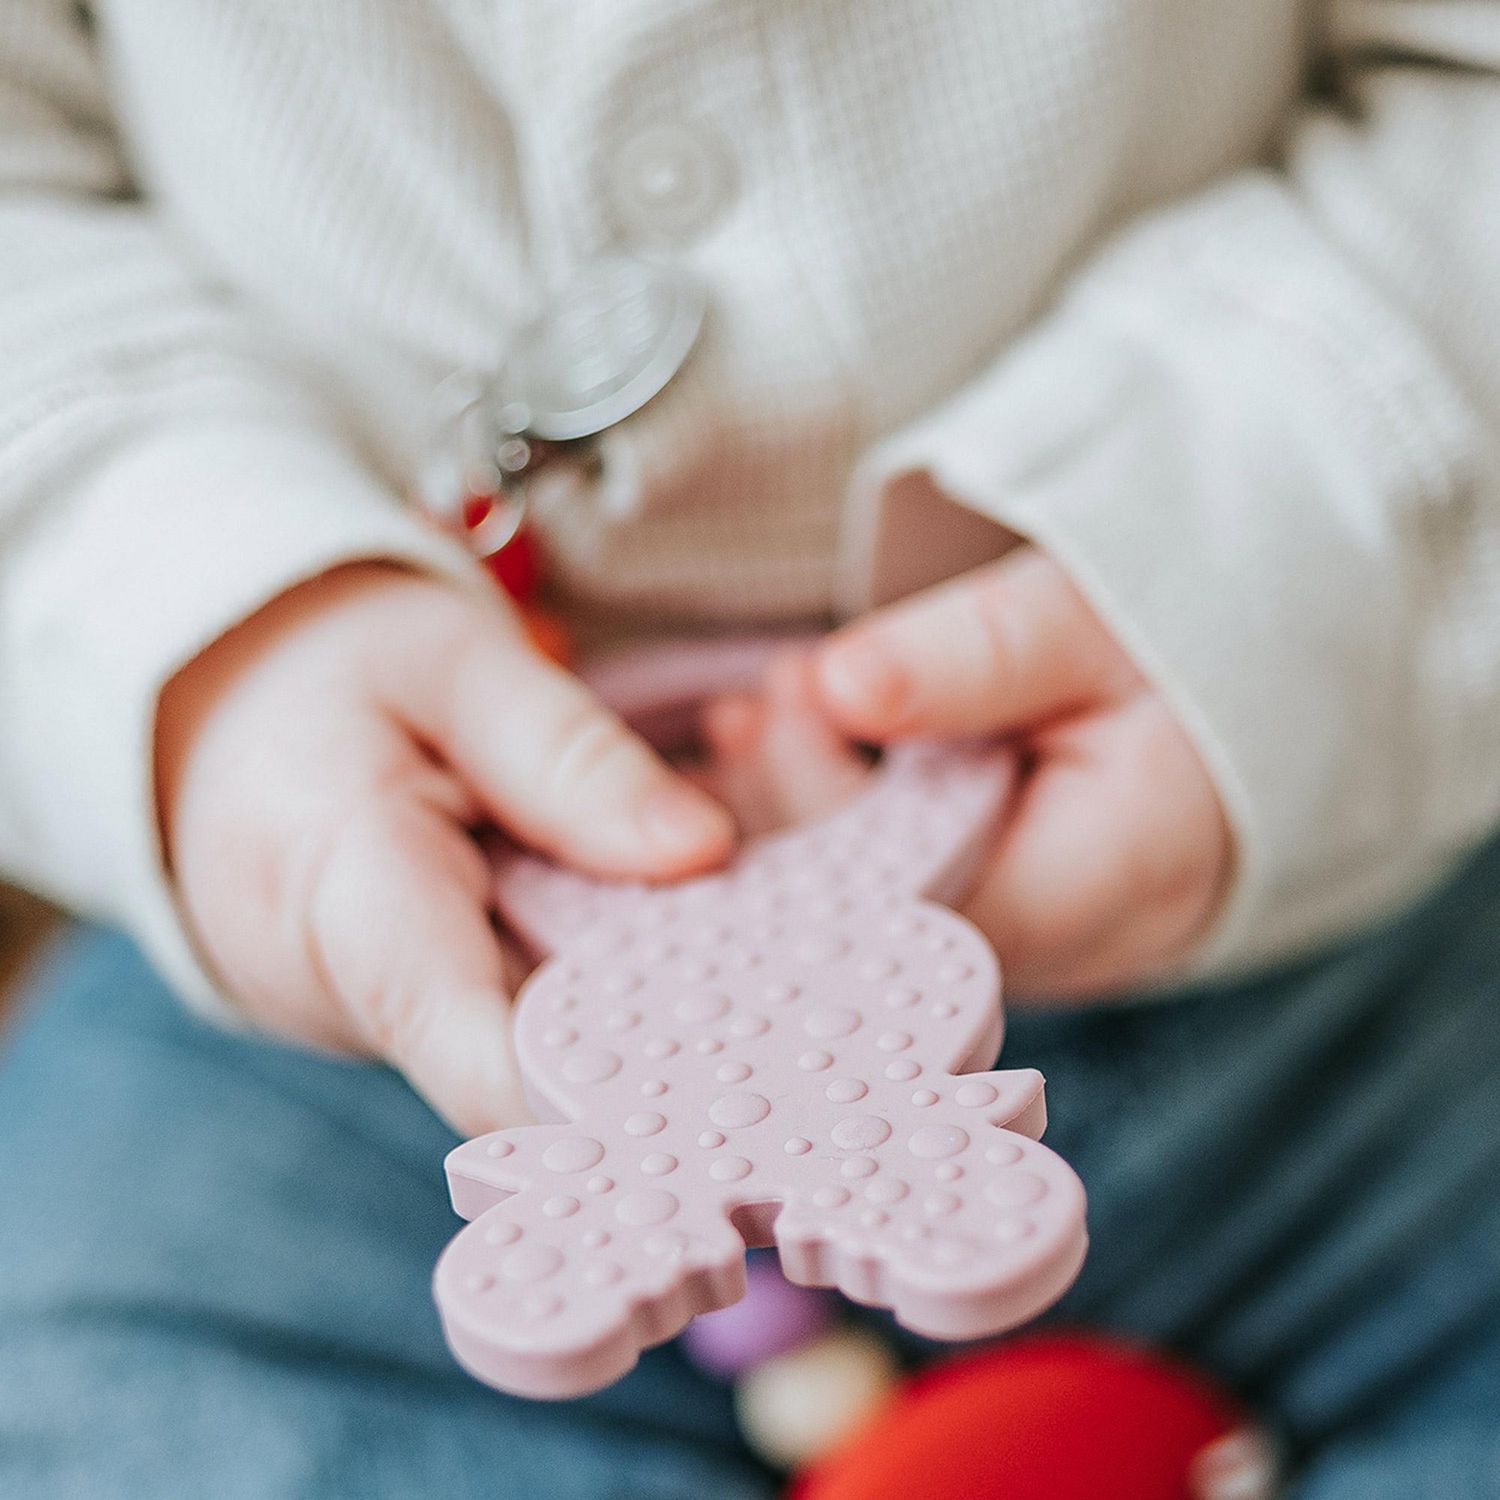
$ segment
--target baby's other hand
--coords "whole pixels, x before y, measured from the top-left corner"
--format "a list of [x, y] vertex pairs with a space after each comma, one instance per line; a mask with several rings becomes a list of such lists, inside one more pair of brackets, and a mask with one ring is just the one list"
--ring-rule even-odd
[[1001, 734], [1012, 738], [1024, 756], [1024, 779], [1001, 830], [995, 853], [966, 911], [995, 943], [1011, 992], [1025, 998], [1084, 996], [1150, 983], [1177, 969], [1214, 918], [1233, 872], [1230, 826], [1211, 778], [1169, 705], [1132, 662], [1060, 567], [1034, 547], [1020, 547], [1002, 560], [874, 613], [822, 642], [816, 656], [816, 692], [829, 719], [848, 739], [884, 743], [910, 736]]
[[667, 767], [567, 673], [537, 654], [510, 608], [383, 564], [345, 567], [288, 591], [200, 655], [167, 686], [158, 715], [158, 799], [166, 851], [187, 916], [218, 979], [258, 1023], [294, 1038], [389, 1060], [454, 1125], [470, 1134], [512, 1122], [523, 1113], [510, 1045], [506, 956], [488, 915], [488, 866], [468, 829], [489, 820], [563, 861], [599, 873], [665, 879], [710, 867], [728, 854], [734, 831], [726, 813]]
[[741, 835], [750, 837], [814, 820], [856, 795], [870, 772], [870, 764], [829, 720], [819, 701], [811, 650], [801, 645], [786, 648], [772, 659], [758, 690], [724, 694], [707, 701], [700, 714], [705, 757], [691, 772], [695, 781], [734, 813]]

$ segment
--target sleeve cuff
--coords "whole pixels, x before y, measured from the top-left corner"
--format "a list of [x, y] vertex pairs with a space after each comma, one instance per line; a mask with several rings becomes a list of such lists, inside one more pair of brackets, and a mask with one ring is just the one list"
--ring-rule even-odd
[[1455, 851], [1432, 848], [1413, 779], [1426, 758], [1409, 681], [1422, 525], [1460, 493], [1478, 441], [1470, 411], [1421, 340], [1306, 227], [1272, 180], [1252, 179], [1138, 229], [1081, 280], [1062, 305], [993, 368], [943, 408], [879, 446], [857, 476], [846, 569], [850, 607], [868, 607], [913, 587], [912, 556], [975, 554], [974, 515], [1006, 528], [1052, 552], [1174, 707], [1217, 783], [1238, 839], [1237, 879], [1220, 921], [1200, 952], [1197, 971], [1225, 972], [1291, 956], [1411, 897], [1443, 870]]
[[488, 587], [464, 550], [400, 505], [336, 443], [316, 430], [229, 423], [162, 431], [88, 473], [9, 551], [0, 614], [0, 702], [4, 707], [8, 790], [15, 792], [7, 841], [19, 849], [20, 876], [66, 903], [125, 923], [189, 1004], [234, 1025], [235, 1015], [195, 950], [165, 872], [158, 838], [153, 779], [154, 720], [159, 693], [173, 674], [227, 630], [284, 590], [344, 562], [379, 559], [403, 563], [474, 588]]

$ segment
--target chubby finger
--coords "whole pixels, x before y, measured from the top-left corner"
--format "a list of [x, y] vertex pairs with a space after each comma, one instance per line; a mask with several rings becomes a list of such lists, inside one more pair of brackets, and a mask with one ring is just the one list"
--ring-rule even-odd
[[1198, 892], [1185, 890], [1176, 897], [1167, 896], [1143, 910], [1135, 909], [1119, 913], [1113, 924], [1102, 927], [1070, 953], [1053, 955], [1042, 970], [1013, 970], [1009, 977], [1015, 1001], [1024, 1005], [1027, 1000], [1052, 1004], [1074, 1000], [1091, 1000], [1168, 982], [1178, 974], [1201, 936], [1213, 908]]
[[762, 751], [766, 712], [764, 698], [751, 693], [730, 693], [706, 701], [699, 711], [700, 731], [705, 754], [701, 765], [689, 773], [733, 814], [741, 838], [754, 838], [777, 827], [777, 813], [766, 773]]
[[347, 1015], [353, 1032], [366, 1049], [390, 1062], [461, 1133], [474, 1134], [527, 1118], [511, 1043], [505, 954], [487, 916], [488, 871], [480, 850], [444, 809], [399, 791], [356, 810], [335, 836], [313, 887], [309, 920], [311, 946], [326, 987]]
[[701, 734], [710, 760], [722, 763], [738, 763], [752, 758], [759, 747], [765, 719], [764, 700], [751, 693], [726, 693], [705, 702], [699, 712]]
[[766, 712], [762, 735], [762, 755], [781, 823], [794, 825], [821, 816], [851, 799], [862, 789], [870, 768], [822, 709], [815, 673], [815, 658], [810, 650], [794, 650], [778, 657], [769, 667], [766, 679]]
[[533, 846], [594, 874], [671, 879], [710, 867], [725, 858], [734, 840], [733, 823], [722, 807], [676, 772], [571, 674], [539, 655], [511, 629], [487, 628], [472, 631], [452, 657], [416, 683], [404, 678], [392, 702], [472, 786], [497, 821]]
[[995, 943], [1010, 992], [1026, 999], [1065, 998], [1127, 987], [1157, 977], [1188, 953], [1217, 910], [1230, 868], [1230, 837], [1221, 808], [1189, 745], [1157, 701], [1145, 700], [1114, 715], [1097, 718], [1048, 738], [1024, 784], [989, 867], [965, 909]]
[[817, 683], [822, 704], [845, 734], [878, 742], [911, 735], [962, 735], [1018, 732], [1100, 700], [1137, 678], [1134, 668], [1065, 573], [1044, 554], [1024, 546], [1000, 561], [875, 612], [837, 632], [817, 649]]
[[800, 648], [777, 657], [768, 669], [759, 694], [729, 694], [707, 702], [700, 715], [708, 754], [707, 780], [736, 815], [742, 832], [751, 836], [809, 820], [837, 807], [858, 792], [868, 773], [868, 766], [822, 712], [812, 679], [812, 657]]

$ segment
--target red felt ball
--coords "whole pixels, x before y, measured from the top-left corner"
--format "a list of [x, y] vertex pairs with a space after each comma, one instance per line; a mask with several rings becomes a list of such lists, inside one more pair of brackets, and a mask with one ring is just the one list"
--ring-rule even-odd
[[493, 497], [486, 495], [470, 493], [463, 498], [461, 509], [463, 524], [469, 530], [476, 529], [488, 515], [494, 504]]
[[493, 578], [512, 598], [524, 602], [532, 598], [539, 586], [541, 571], [541, 558], [534, 535], [524, 527], [497, 552], [485, 559], [485, 565]]
[[1032, 1336], [934, 1367], [904, 1386], [794, 1483], [788, 1500], [1066, 1500], [1202, 1500], [1203, 1451], [1245, 1424], [1244, 1414], [1231, 1399], [1195, 1373], [1172, 1361], [1111, 1338], [1077, 1334]]
[[[541, 580], [542, 561], [536, 538], [533, 532], [523, 524], [499, 550], [484, 558], [484, 565], [491, 576], [512, 598], [522, 602], [529, 601], [536, 593]], [[463, 524], [468, 531], [476, 530], [487, 518], [496, 502], [490, 495], [470, 494], [464, 498], [461, 509]]]
[[557, 615], [532, 605], [521, 605], [521, 616], [531, 643], [540, 653], [559, 665], [566, 667], [572, 665], [573, 651], [570, 633]]

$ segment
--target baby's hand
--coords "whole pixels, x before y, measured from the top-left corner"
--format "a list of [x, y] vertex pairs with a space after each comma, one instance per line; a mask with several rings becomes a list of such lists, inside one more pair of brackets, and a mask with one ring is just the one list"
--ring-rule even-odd
[[1034, 548], [1021, 547], [1001, 561], [861, 619], [821, 644], [815, 662], [816, 694], [828, 716], [849, 738], [879, 743], [914, 735], [1012, 735], [1026, 756], [1027, 773], [993, 858], [966, 911], [995, 943], [1011, 989], [1022, 997], [1065, 997], [1123, 989], [1167, 975], [1185, 956], [1216, 914], [1232, 871], [1232, 841], [1225, 814], [1208, 773], [1165, 700], [1139, 672], [1059, 566]]
[[594, 872], [664, 879], [709, 867], [727, 855], [734, 834], [727, 813], [672, 772], [565, 672], [538, 656], [505, 602], [472, 598], [447, 585], [374, 564], [347, 567], [291, 590], [202, 654], [167, 686], [158, 718], [158, 792], [166, 849], [188, 917], [221, 982], [262, 1025], [296, 1038], [388, 1059], [457, 1127], [472, 1134], [514, 1121], [521, 1109], [509, 1041], [506, 958], [488, 916], [488, 867], [467, 828], [491, 820], [561, 860]]

